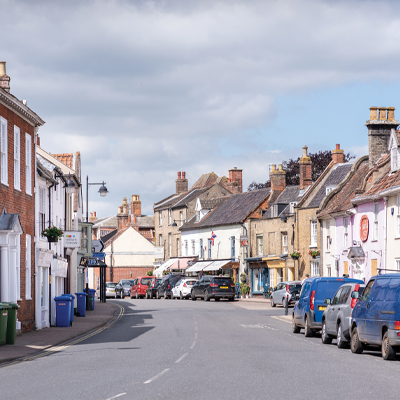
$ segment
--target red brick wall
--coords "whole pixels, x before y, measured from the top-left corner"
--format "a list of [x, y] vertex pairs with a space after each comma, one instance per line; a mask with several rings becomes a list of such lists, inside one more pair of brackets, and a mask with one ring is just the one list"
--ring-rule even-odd
[[[4, 106], [0, 104], [0, 116], [7, 120], [8, 138], [8, 186], [0, 183], [0, 213], [5, 206], [7, 213], [19, 213], [22, 226], [24, 232], [21, 236], [20, 267], [21, 274], [20, 278], [21, 286], [20, 291], [22, 301], [17, 302], [20, 306], [17, 315], [19, 321], [21, 321], [23, 331], [29, 331], [35, 329], [35, 309], [34, 305], [35, 291], [34, 278], [35, 264], [34, 240], [35, 216], [35, 198], [34, 194], [35, 178], [35, 147], [34, 131], [33, 127], [17, 115]], [[20, 145], [21, 149], [20, 156], [20, 179], [21, 191], [14, 189], [14, 125], [20, 128]], [[31, 175], [32, 195], [26, 194], [26, 175], [25, 166], [26, 162], [25, 153], [25, 135], [27, 132], [31, 137]], [[26, 253], [26, 234], [31, 235], [31, 300], [26, 300], [26, 267], [25, 263]]]
[[259, 207], [254, 211], [250, 214], [248, 218], [254, 218], [258, 219], [262, 217], [262, 210], [267, 210], [268, 208], [268, 201], [269, 197], [267, 197]]

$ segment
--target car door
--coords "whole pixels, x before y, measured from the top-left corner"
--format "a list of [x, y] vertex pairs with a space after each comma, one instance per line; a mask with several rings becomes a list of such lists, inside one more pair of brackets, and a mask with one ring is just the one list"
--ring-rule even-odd
[[327, 333], [331, 333], [331, 334], [336, 332], [336, 323], [339, 305], [339, 301], [343, 288], [344, 287], [340, 287], [335, 294], [331, 301], [331, 305], [327, 307], [326, 318], [326, 329]]
[[282, 288], [285, 286], [281, 283], [279, 284], [278, 284], [273, 293], [273, 299], [276, 304], [282, 304]]
[[300, 295], [299, 301], [297, 302], [295, 307], [294, 310], [294, 317], [296, 321], [297, 324], [303, 326], [304, 324], [304, 315], [307, 309], [311, 290], [312, 282], [305, 282], [303, 285]]
[[358, 332], [360, 340], [364, 341], [367, 339], [366, 334], [366, 328], [365, 330], [366, 321], [367, 307], [370, 308], [370, 298], [372, 289], [376, 279], [371, 279], [368, 283], [364, 290], [362, 297], [357, 302], [354, 308], [352, 318], [356, 321], [357, 325]]

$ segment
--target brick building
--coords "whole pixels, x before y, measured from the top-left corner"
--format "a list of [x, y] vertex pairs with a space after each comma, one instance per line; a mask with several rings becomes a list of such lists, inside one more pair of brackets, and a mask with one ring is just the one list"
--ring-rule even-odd
[[0, 238], [1, 265], [0, 270], [0, 300], [16, 302], [20, 305], [17, 315], [17, 330], [28, 331], [35, 329], [35, 276], [34, 251], [35, 219], [35, 151], [36, 138], [39, 127], [43, 125], [44, 121], [26, 105], [26, 101], [21, 101], [10, 93], [10, 77], [6, 75], [5, 62], [0, 62], [0, 130], [1, 156], [0, 173], [1, 177], [0, 188]]

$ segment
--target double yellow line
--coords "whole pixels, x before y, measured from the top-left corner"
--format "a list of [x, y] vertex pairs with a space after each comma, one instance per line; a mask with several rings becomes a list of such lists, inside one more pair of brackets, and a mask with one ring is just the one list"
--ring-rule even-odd
[[47, 356], [52, 354], [63, 350], [71, 346], [81, 342], [100, 333], [101, 332], [110, 327], [118, 321], [124, 315], [124, 309], [121, 305], [113, 303], [119, 307], [119, 314], [111, 321], [104, 326], [84, 336], [82, 336], [64, 345], [60, 346], [53, 346], [46, 349], [32, 356], [18, 359], [14, 361], [0, 365], [0, 368], [17, 364], [26, 361], [30, 361]]

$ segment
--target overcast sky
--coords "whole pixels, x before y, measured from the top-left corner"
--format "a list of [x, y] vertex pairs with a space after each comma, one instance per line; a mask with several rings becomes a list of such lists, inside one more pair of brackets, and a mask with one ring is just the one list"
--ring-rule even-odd
[[[7, 73], [11, 78], [11, 92], [20, 99], [27, 99], [28, 106], [47, 122], [39, 131], [42, 148], [52, 153], [81, 151], [83, 178], [93, 182], [106, 181], [110, 194], [102, 199], [97, 193], [98, 187], [89, 188], [89, 211], [96, 211], [99, 217], [115, 214], [125, 195], [140, 194], [143, 212], [152, 213], [153, 204], [174, 192], [177, 171], [186, 171], [190, 187], [202, 173], [214, 172], [220, 176], [227, 175], [230, 168], [243, 168], [244, 190], [253, 180], [263, 182], [268, 179], [268, 165], [300, 156], [302, 146], [307, 145], [311, 152], [336, 148], [335, 144], [357, 156], [367, 153], [367, 130], [364, 125], [369, 116], [369, 106], [398, 106], [400, 71], [400, 3], [395, 1], [266, 1], [253, 0], [89, 1], [0, 0], [1, 32], [0, 60], [7, 62]], [[394, 113], [399, 120], [400, 109]]]

